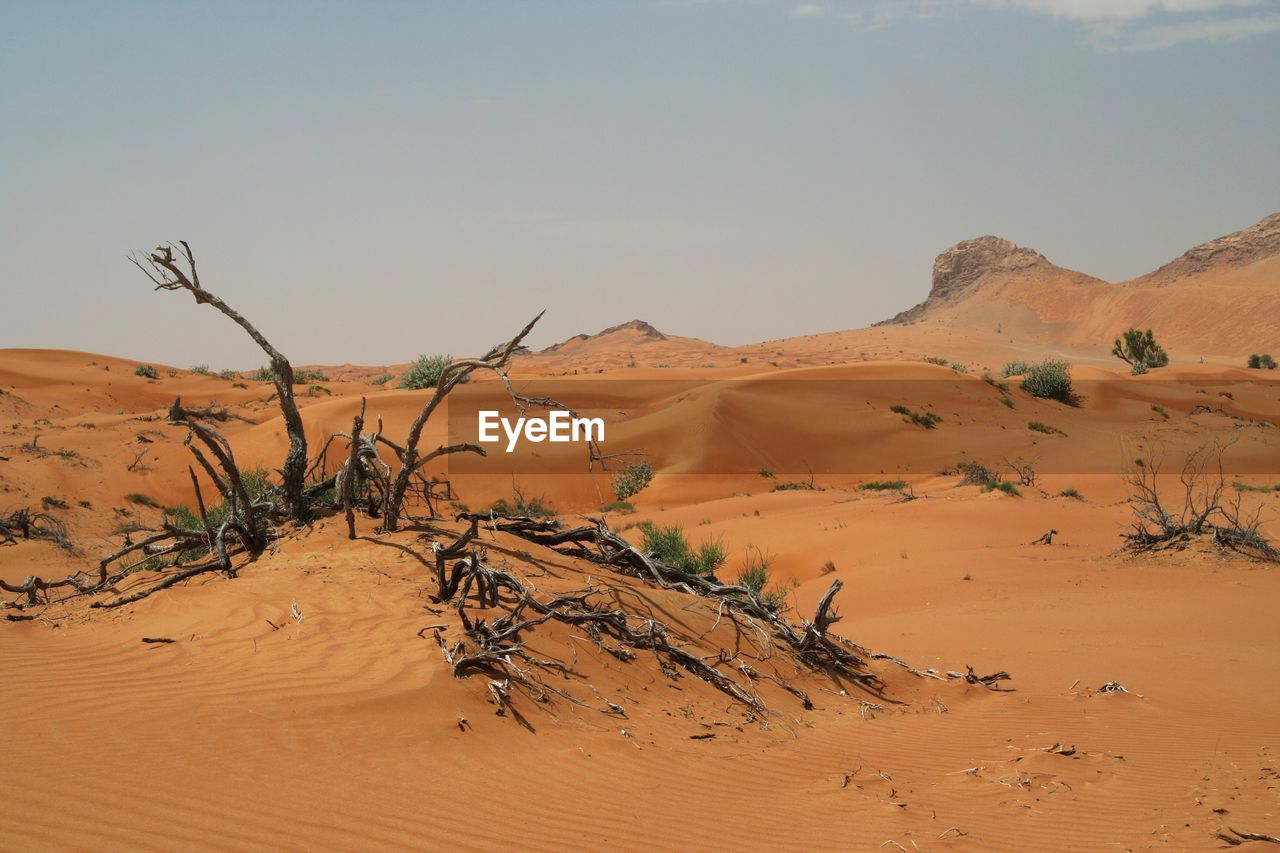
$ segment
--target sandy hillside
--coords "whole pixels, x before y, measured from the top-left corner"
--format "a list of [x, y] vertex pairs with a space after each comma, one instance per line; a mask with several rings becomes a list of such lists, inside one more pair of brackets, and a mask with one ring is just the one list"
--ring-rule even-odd
[[[924, 850], [1271, 849], [1247, 834], [1280, 835], [1280, 580], [1274, 567], [1205, 534], [1152, 554], [1121, 550], [1134, 518], [1126, 474], [1164, 455], [1158, 487], [1176, 505], [1181, 461], [1198, 446], [1221, 445], [1223, 498], [1260, 517], [1259, 535], [1280, 541], [1280, 376], [1241, 367], [1239, 352], [1280, 348], [1270, 313], [1245, 308], [1276, 292], [1276, 255], [1245, 231], [1134, 282], [1111, 285], [1054, 267], [1035, 253], [985, 242], [943, 262], [948, 290], [901, 323], [738, 348], [670, 337], [638, 321], [517, 358], [512, 384], [610, 422], [605, 452], [643, 451], [655, 477], [625, 505], [613, 504], [612, 470], [588, 469], [581, 446], [526, 445], [519, 452], [430, 464], [423, 476], [450, 483], [433, 520], [386, 534], [362, 511], [351, 542], [341, 513], [324, 509], [302, 527], [280, 520], [264, 552], [124, 604], [179, 572], [164, 553], [87, 595], [6, 593], [0, 636], [0, 723], [9, 733], [0, 832], [8, 849], [522, 848]], [[164, 508], [193, 507], [192, 472], [212, 504], [217, 494], [167, 415], [176, 396], [227, 439], [241, 467], [274, 477], [288, 443], [272, 386], [247, 373], [223, 378], [156, 364], [156, 379], [135, 375], [138, 362], [66, 351], [0, 350], [0, 517], [25, 507], [37, 518], [34, 535], [0, 545], [0, 581], [96, 572], [103, 556], [158, 529]], [[722, 582], [763, 556], [782, 614], [762, 616], [735, 594], [664, 587], [618, 552], [565, 533], [602, 516], [636, 546], [643, 522], [679, 526], [692, 546], [723, 545]], [[348, 452], [344, 432], [365, 398], [367, 427], [400, 442], [429, 394], [371, 382], [396, 369], [344, 366], [296, 388], [312, 452], [311, 482], [324, 484]], [[508, 579], [497, 604], [475, 589], [439, 601], [436, 555], [469, 529], [463, 510], [483, 511], [517, 491], [558, 513], [525, 529], [486, 520], [459, 554]], [[1118, 305], [1168, 343], [1176, 364], [1134, 379], [1104, 354]], [[1015, 379], [988, 379], [1010, 355], [1072, 357], [1076, 406], [1032, 397]], [[455, 672], [456, 661], [522, 614], [528, 619], [504, 660]], [[1202, 301], [1232, 295], [1249, 323], [1233, 335], [1194, 317]], [[453, 402], [454, 427], [474, 408], [503, 403], [503, 385], [477, 377]], [[838, 580], [837, 622], [805, 646], [821, 600]], [[455, 440], [445, 411], [427, 425], [424, 448]], [[991, 467], [997, 488], [963, 483], [965, 463]], [[926, 353], [962, 362], [968, 373], [920, 361]], [[1226, 355], [1197, 364], [1191, 346]], [[992, 344], [993, 322], [1014, 342]]]

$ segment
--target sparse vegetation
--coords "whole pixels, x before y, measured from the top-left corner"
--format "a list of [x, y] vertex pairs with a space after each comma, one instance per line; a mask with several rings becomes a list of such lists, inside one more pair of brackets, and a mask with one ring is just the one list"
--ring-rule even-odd
[[1151, 404], [1151, 411], [1162, 416], [1167, 421], [1170, 417], [1168, 411], [1161, 405]]
[[189, 373], [197, 375], [210, 375], [211, 372], [209, 366], [204, 364], [196, 365], [189, 368]]
[[948, 366], [950, 362], [946, 358], [931, 356], [927, 356], [922, 359], [928, 363], [940, 366]]
[[996, 472], [975, 461], [967, 461], [958, 464], [953, 472], [960, 476], [962, 485], [977, 485], [981, 486], [999, 480]]
[[42, 507], [46, 510], [55, 509], [63, 510], [68, 509], [68, 504], [64, 501], [54, 496], [45, 495], [41, 500]]
[[652, 479], [653, 473], [652, 465], [647, 460], [630, 464], [612, 479], [612, 490], [619, 501], [623, 501], [637, 494], [647, 486]]
[[601, 506], [601, 512], [606, 513], [627, 514], [635, 512], [635, 506], [626, 500], [617, 500]]
[[871, 481], [860, 483], [857, 488], [866, 491], [897, 491], [905, 489], [908, 485], [906, 481], [902, 480], [894, 480], [890, 481]]
[[140, 364], [135, 368], [134, 375], [137, 376], [153, 380], [158, 379], [159, 375], [157, 369], [150, 365]]
[[1009, 378], [1015, 376], [1024, 376], [1032, 366], [1030, 363], [1019, 361], [1013, 361], [1005, 364], [1001, 372], [1001, 378]]
[[[444, 370], [452, 361], [452, 356], [445, 354], [427, 355], [423, 354], [400, 377], [398, 387], [411, 390], [419, 390], [436, 387]], [[461, 381], [468, 381], [465, 376]]]
[[982, 489], [983, 493], [997, 490], [1011, 496], [1020, 496], [1021, 492], [1015, 484], [1009, 481], [993, 481], [983, 484]]
[[[310, 369], [299, 369], [294, 371], [293, 380], [293, 385], [329, 381], [329, 377], [320, 370]], [[252, 377], [254, 381], [263, 382], [276, 382], [278, 377], [274, 368], [269, 365], [258, 368]]]
[[394, 378], [392, 374], [383, 374], [370, 380], [371, 384], [379, 386], [384, 385]]
[[1029, 430], [1051, 435], [1060, 435], [1065, 437], [1066, 433], [1059, 429], [1037, 421], [1032, 421], [1027, 424]]
[[776, 612], [786, 607], [787, 589], [777, 586], [769, 590], [772, 558], [758, 549], [748, 549], [743, 567], [737, 579], [739, 584], [749, 589], [758, 600]]
[[1081, 501], [1085, 499], [1078, 490], [1073, 487], [1061, 490], [1057, 496]]
[[1021, 387], [1033, 396], [1038, 398], [1055, 400], [1066, 403], [1074, 403], [1074, 397], [1071, 377], [1069, 371], [1070, 365], [1066, 361], [1047, 360], [1038, 364], [1027, 367], [1023, 374]]
[[219, 378], [230, 381], [237, 379], [239, 375], [237, 371], [230, 369], [223, 369], [218, 372]]
[[904, 420], [923, 427], [926, 429], [934, 429], [938, 423], [942, 420], [939, 416], [932, 412], [918, 413], [903, 405], [898, 404], [890, 406], [890, 410], [895, 413], [903, 416]]
[[153, 498], [147, 495], [140, 493], [128, 493], [123, 498], [130, 503], [149, 508], [161, 508], [161, 505]]
[[1132, 373], [1137, 374], [1145, 373], [1149, 369], [1167, 366], [1169, 358], [1166, 352], [1154, 339], [1153, 331], [1149, 329], [1144, 332], [1134, 328], [1130, 328], [1124, 332], [1122, 337], [1115, 340], [1112, 354], [1130, 365]]
[[1251, 369], [1262, 369], [1275, 370], [1277, 367], [1277, 361], [1269, 354], [1253, 354], [1248, 357], [1247, 363], [1247, 367]]
[[642, 550], [653, 555], [666, 564], [689, 573], [713, 577], [727, 560], [727, 552], [719, 540], [711, 540], [694, 550], [684, 536], [682, 527], [677, 524], [662, 527], [645, 520], [636, 526], [642, 533]]
[[496, 515], [523, 516], [533, 518], [543, 518], [554, 517], [558, 514], [550, 504], [546, 502], [544, 497], [526, 498], [519, 486], [513, 488], [513, 496], [510, 502], [505, 499], [498, 499], [491, 507], [491, 512]]

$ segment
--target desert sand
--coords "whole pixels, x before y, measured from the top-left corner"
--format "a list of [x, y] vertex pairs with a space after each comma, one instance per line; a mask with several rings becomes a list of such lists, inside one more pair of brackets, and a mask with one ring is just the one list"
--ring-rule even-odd
[[[1280, 352], [1280, 214], [1243, 233], [1198, 247], [1147, 277], [1113, 284], [1056, 267], [1036, 253], [989, 237], [942, 253], [927, 301], [885, 325], [736, 347], [670, 336], [639, 320], [514, 359], [511, 378], [532, 392], [548, 386], [578, 411], [618, 414], [609, 448], [644, 448], [656, 476], [609, 524], [637, 544], [639, 521], [681, 525], [693, 544], [719, 540], [730, 553], [721, 579], [733, 580], [750, 553], [766, 553], [793, 622], [809, 618], [834, 580], [842, 581], [835, 632], [857, 644], [871, 680], [850, 682], [785, 664], [710, 599], [674, 590], [480, 524], [489, 560], [547, 597], [585, 590], [662, 621], [761, 701], [755, 708], [649, 652], [613, 656], [580, 627], [546, 622], [523, 635], [532, 653], [564, 664], [541, 678], [569, 694], [498, 702], [482, 673], [456, 679], [444, 653], [468, 631], [456, 606], [435, 601], [433, 548], [467, 528], [453, 512], [512, 498], [511, 460], [431, 471], [452, 480], [457, 499], [434, 524], [384, 534], [363, 514], [353, 543], [340, 513], [322, 512], [307, 526], [280, 525], [269, 548], [230, 577], [210, 572], [121, 608], [90, 606], [153, 584], [172, 568], [135, 572], [95, 595], [10, 596], [0, 631], [0, 722], [8, 736], [0, 776], [0, 836], [6, 849], [478, 849], [1135, 850], [1270, 849], [1240, 834], [1280, 834], [1280, 581], [1274, 565], [1198, 540], [1179, 550], [1134, 554], [1122, 549], [1134, 516], [1124, 472], [1136, 456], [1161, 447], [1173, 473], [1187, 451], [1221, 441], [1229, 495], [1262, 512], [1262, 533], [1278, 540], [1280, 458], [1280, 376], [1243, 367], [1249, 352]], [[134, 375], [135, 362], [87, 352], [0, 349], [0, 512], [26, 507], [54, 518], [69, 540], [21, 539], [0, 547], [0, 579], [55, 578], [96, 566], [128, 530], [156, 526], [163, 508], [192, 504], [186, 429], [168, 422], [169, 403], [214, 408], [242, 466], [278, 467], [287, 444], [272, 384], [156, 364], [156, 380]], [[388, 436], [402, 436], [429, 394], [370, 382], [404, 367], [343, 367], [296, 393], [313, 451], [350, 425], [363, 397]], [[571, 447], [519, 458], [518, 486], [552, 505], [567, 528], [600, 514], [613, 478]], [[1076, 407], [1034, 397], [998, 374], [1005, 361], [1067, 358], [1083, 398]], [[1136, 378], [1109, 353], [1112, 338], [1129, 325], [1153, 326], [1173, 363]], [[961, 483], [954, 466], [969, 460], [1000, 468], [1015, 459], [1032, 460], [1040, 476], [1013, 495]], [[890, 410], [896, 404], [941, 416], [926, 430]], [[501, 384], [478, 376], [469, 394], [502, 398]], [[900, 478], [905, 490], [873, 491], [859, 485]], [[423, 444], [446, 439], [445, 420], [435, 418]], [[971, 684], [967, 669], [1010, 679]], [[966, 372], [921, 360], [928, 355], [957, 362]], [[469, 618], [500, 615], [469, 605]]]

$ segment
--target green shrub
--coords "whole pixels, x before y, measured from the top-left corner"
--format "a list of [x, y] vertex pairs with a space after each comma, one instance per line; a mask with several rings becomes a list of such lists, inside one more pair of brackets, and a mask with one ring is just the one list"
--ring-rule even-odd
[[906, 481], [902, 480], [894, 480], [892, 481], [872, 481], [860, 483], [857, 488], [861, 490], [870, 491], [895, 491], [905, 489], [908, 485]]
[[1147, 369], [1163, 367], [1168, 364], [1169, 358], [1166, 352], [1154, 339], [1153, 331], [1149, 329], [1143, 332], [1133, 327], [1124, 332], [1122, 337], [1115, 340], [1112, 354], [1129, 364], [1134, 374], [1145, 373]]
[[786, 605], [786, 589], [779, 587], [768, 589], [770, 578], [770, 569], [772, 558], [756, 549], [748, 551], [743, 567], [737, 579], [738, 584], [750, 590], [756, 599], [776, 612]]
[[55, 509], [68, 509], [66, 502], [54, 496], [44, 496], [41, 500], [42, 507], [46, 510]]
[[531, 518], [548, 517], [556, 517], [557, 511], [541, 497], [526, 499], [518, 491], [511, 502], [501, 499], [495, 501], [491, 508], [491, 512], [498, 515], [526, 516]]
[[[329, 381], [329, 377], [320, 370], [310, 369], [299, 369], [294, 371], [293, 385]], [[275, 382], [278, 378], [274, 366], [268, 365], [259, 368], [253, 375], [253, 380], [261, 382]]]
[[[251, 501], [257, 503], [272, 497], [273, 489], [269, 474], [263, 467], [241, 471], [241, 480]], [[203, 526], [199, 516], [186, 506], [179, 506], [164, 509], [166, 513], [176, 526], [186, 529], [202, 530]], [[230, 517], [230, 505], [224, 498], [206, 506], [206, 513], [211, 525], [215, 530]]]
[[1150, 409], [1157, 414], [1161, 415], [1164, 419], [1168, 420], [1170, 416], [1167, 410], [1163, 406], [1152, 404]]
[[941, 422], [941, 418], [933, 412], [918, 413], [902, 405], [891, 405], [890, 410], [895, 413], [903, 416], [905, 420], [928, 429], [934, 429], [937, 423]]
[[968, 367], [961, 363], [957, 362], [952, 362], [949, 366], [951, 370], [961, 373], [968, 373], [969, 371]]
[[380, 386], [385, 384], [395, 377], [390, 374], [384, 374], [371, 380], [371, 384]]
[[621, 514], [633, 513], [635, 509], [634, 505], [624, 500], [619, 500], [601, 506], [601, 512], [607, 513], [611, 512]]
[[923, 360], [928, 363], [940, 366], [946, 366], [950, 363], [948, 359], [939, 357], [927, 356]]
[[1001, 378], [1008, 378], [1014, 376], [1024, 376], [1032, 366], [1030, 363], [1019, 361], [1013, 361], [1005, 364], [1001, 372]]
[[966, 461], [957, 465], [955, 471], [961, 478], [961, 485], [976, 485], [983, 486], [998, 481], [998, 476], [996, 472], [975, 461]]
[[[398, 384], [400, 388], [414, 390], [418, 390], [436, 387], [441, 375], [446, 367], [452, 362], [452, 355], [443, 354], [435, 355], [421, 355], [401, 376]], [[461, 381], [465, 382], [470, 377], [464, 377]]]
[[706, 542], [695, 551], [687, 541], [680, 525], [658, 526], [648, 521], [636, 525], [643, 535], [641, 549], [665, 564], [689, 573], [713, 577], [727, 560], [727, 554], [722, 544], [715, 540]]
[[124, 499], [129, 502], [137, 505], [152, 508], [159, 508], [160, 504], [148, 495], [137, 493], [125, 494]]
[[1058, 496], [1073, 499], [1083, 501], [1084, 499], [1080, 492], [1076, 489], [1072, 487], [1063, 490], [1058, 493]]
[[766, 468], [762, 467], [759, 472], [759, 476], [763, 478], [770, 479], [776, 479], [776, 472]]
[[637, 494], [649, 484], [653, 475], [652, 465], [646, 460], [628, 465], [612, 479], [612, 490], [618, 500], [623, 501]]
[[233, 380], [238, 378], [238, 372], [231, 369], [224, 369], [219, 371], [218, 376], [225, 380]]
[[158, 372], [155, 367], [148, 365], [139, 365], [135, 368], [134, 375], [154, 380], [158, 378]]
[[208, 365], [201, 364], [192, 366], [188, 371], [192, 374], [199, 375], [210, 375], [211, 371]]
[[1021, 387], [1033, 396], [1039, 398], [1056, 400], [1070, 404], [1074, 399], [1071, 377], [1069, 372], [1070, 364], [1064, 361], [1047, 360], [1039, 364], [1028, 367], [1023, 375]]
[[1028, 423], [1028, 429], [1038, 432], [1051, 435], [1057, 434], [1058, 435], [1066, 436], [1066, 433], [1061, 430], [1038, 421], [1032, 421]]
[[982, 490], [985, 493], [994, 490], [998, 490], [1010, 496], [1020, 496], [1020, 491], [1014, 483], [1007, 481], [992, 481], [983, 485]]
[[1269, 354], [1253, 354], [1248, 357], [1247, 367], [1251, 369], [1264, 369], [1275, 370], [1277, 367], [1277, 361]]
[[332, 396], [332, 391], [326, 387], [319, 385], [312, 385], [307, 390], [307, 394], [310, 396], [318, 396], [322, 394], [328, 396]]

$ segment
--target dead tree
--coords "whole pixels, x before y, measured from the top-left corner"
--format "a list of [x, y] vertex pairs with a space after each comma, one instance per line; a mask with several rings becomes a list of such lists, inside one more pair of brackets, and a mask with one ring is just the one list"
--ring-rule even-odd
[[178, 241], [180, 257], [175, 257], [175, 246], [168, 244], [160, 246], [146, 256], [146, 267], [136, 256], [129, 259], [154, 283], [156, 289], [169, 291], [184, 290], [192, 294], [197, 304], [209, 304], [240, 326], [269, 357], [278, 398], [290, 444], [281, 469], [283, 484], [282, 490], [287, 511], [296, 522], [305, 520], [309, 513], [305, 490], [305, 476], [308, 456], [304, 426], [293, 394], [294, 372], [288, 359], [278, 350], [244, 317], [219, 298], [202, 288], [192, 250], [186, 241]]
[[345, 475], [342, 479], [341, 497], [348, 528], [349, 539], [355, 540], [356, 533], [354, 509], [355, 487], [356, 474], [360, 467], [359, 457], [361, 434], [363, 430], [366, 401], [362, 396], [360, 413], [354, 416], [350, 440], [350, 452]]
[[443, 446], [421, 455], [418, 448], [422, 433], [429, 419], [446, 397], [460, 384], [467, 381], [476, 370], [490, 370], [505, 378], [504, 369], [515, 351], [545, 312], [540, 312], [518, 334], [505, 344], [492, 349], [479, 359], [468, 359], [452, 362], [442, 370], [432, 395], [412, 424], [403, 447], [392, 446], [399, 458], [399, 468], [391, 482], [382, 510], [382, 529], [386, 532], [396, 531], [401, 517], [404, 498], [412, 477], [432, 460], [451, 453], [470, 452], [485, 456], [485, 451], [477, 445], [467, 444]]

